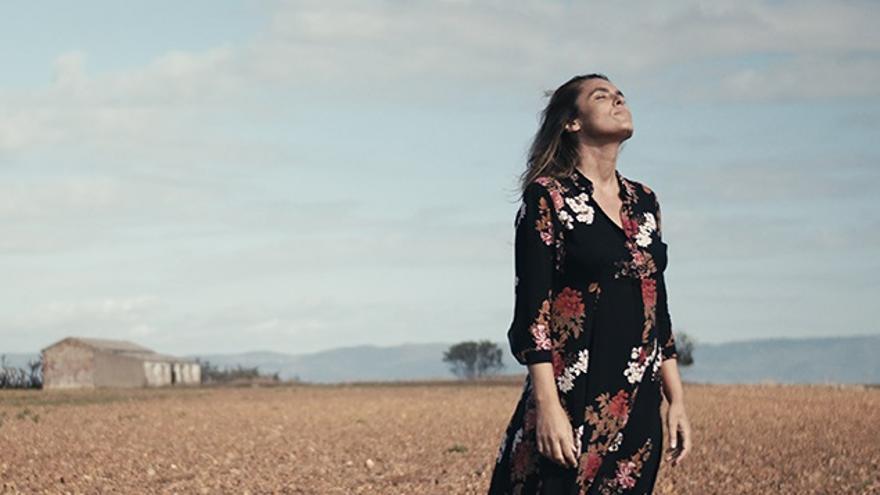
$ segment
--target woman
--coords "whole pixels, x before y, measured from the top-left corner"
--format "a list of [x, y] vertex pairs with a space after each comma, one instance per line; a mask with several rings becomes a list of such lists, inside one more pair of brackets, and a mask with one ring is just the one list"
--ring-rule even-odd
[[691, 448], [691, 431], [685, 411], [663, 273], [667, 264], [667, 246], [661, 239], [660, 207], [656, 195], [648, 186], [622, 176], [615, 167], [621, 144], [633, 134], [632, 120], [622, 93], [602, 74], [591, 74], [572, 78], [552, 94], [531, 148], [527, 168], [522, 177], [522, 203], [515, 220], [515, 310], [508, 336], [511, 351], [519, 363], [529, 366], [522, 393], [498, 450], [489, 494], [651, 494], [662, 454], [661, 396], [665, 395], [668, 405], [665, 421], [670, 446], [668, 459], [676, 466]]

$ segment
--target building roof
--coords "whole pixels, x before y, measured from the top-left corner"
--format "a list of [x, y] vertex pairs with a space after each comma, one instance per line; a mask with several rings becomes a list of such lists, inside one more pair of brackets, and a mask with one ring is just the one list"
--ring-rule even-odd
[[129, 341], [121, 340], [78, 337], [67, 337], [43, 349], [45, 350], [61, 344], [75, 342], [86, 346], [98, 351], [107, 352], [144, 360], [149, 360], [169, 362], [195, 362], [195, 359], [165, 355], [157, 353], [151, 349]]
[[70, 337], [64, 340], [76, 340], [88, 346], [96, 349], [119, 352], [154, 352], [150, 349], [129, 341], [119, 340], [78, 337]]

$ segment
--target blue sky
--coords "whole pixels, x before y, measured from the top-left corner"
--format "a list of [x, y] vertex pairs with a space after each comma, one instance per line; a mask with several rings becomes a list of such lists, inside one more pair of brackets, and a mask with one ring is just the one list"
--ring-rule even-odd
[[0, 44], [0, 216], [6, 232], [0, 239], [0, 268], [8, 281], [0, 290], [0, 352], [33, 352], [67, 335], [131, 339], [165, 352], [196, 353], [268, 350], [297, 353], [348, 345], [505, 338], [513, 303], [512, 242], [516, 184], [546, 91], [578, 73], [603, 72], [627, 94], [636, 127], [617, 164], [623, 175], [650, 185], [661, 199], [670, 263], [666, 273], [673, 327], [707, 343], [765, 337], [797, 337], [880, 333], [871, 314], [880, 273], [880, 215], [874, 190], [880, 179], [876, 144], [880, 121], [880, 35], [874, 27], [880, 8], [875, 2], [643, 2], [622, 11], [618, 4], [532, 1], [144, 3], [99, 2], [7, 5], [0, 22], [7, 43]]

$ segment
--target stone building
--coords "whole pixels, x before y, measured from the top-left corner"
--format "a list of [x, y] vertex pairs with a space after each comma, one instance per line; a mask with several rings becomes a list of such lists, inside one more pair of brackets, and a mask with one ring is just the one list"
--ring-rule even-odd
[[47, 347], [42, 350], [43, 375], [43, 389], [114, 387], [152, 387], [174, 385], [197, 385], [201, 383], [201, 366], [194, 359], [177, 357], [159, 354], [147, 348], [128, 341], [74, 337], [68, 337]]

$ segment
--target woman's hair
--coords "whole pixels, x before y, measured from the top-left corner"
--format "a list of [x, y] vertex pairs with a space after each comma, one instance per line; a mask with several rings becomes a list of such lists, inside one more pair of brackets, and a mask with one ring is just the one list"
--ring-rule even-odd
[[520, 193], [524, 192], [526, 186], [536, 178], [545, 175], [556, 177], [567, 176], [574, 172], [578, 157], [577, 139], [576, 134], [564, 131], [565, 124], [578, 116], [577, 99], [581, 92], [581, 83], [589, 79], [598, 78], [608, 81], [608, 77], [599, 73], [574, 76], [551, 93], [547, 91], [545, 95], [550, 96], [550, 100], [541, 114], [541, 123], [530, 147], [526, 170], [520, 175]]

